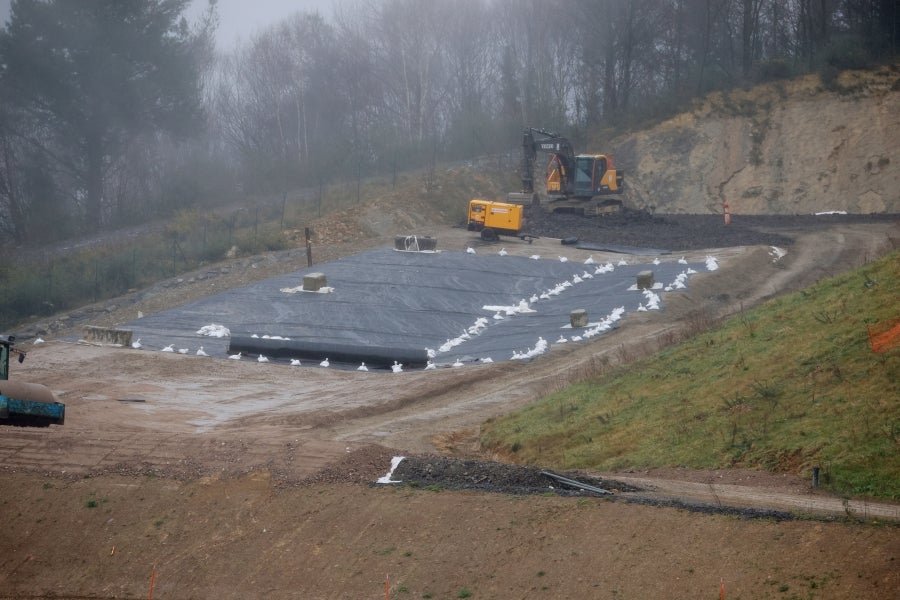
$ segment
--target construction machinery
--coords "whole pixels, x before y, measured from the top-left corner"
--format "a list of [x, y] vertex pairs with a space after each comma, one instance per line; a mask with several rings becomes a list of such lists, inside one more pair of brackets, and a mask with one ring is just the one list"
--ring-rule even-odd
[[478, 199], [473, 199], [469, 202], [467, 224], [468, 230], [480, 232], [481, 238], [486, 241], [496, 241], [500, 235], [516, 236], [530, 243], [536, 236], [522, 232], [525, 221], [523, 214], [523, 206], [519, 204], [507, 203]]
[[26, 353], [14, 347], [15, 337], [10, 335], [0, 335], [0, 425], [7, 425], [37, 427], [47, 427], [54, 424], [63, 425], [65, 418], [65, 405], [58, 402], [49, 388], [40, 384], [8, 381], [11, 354], [17, 355], [20, 363], [24, 361]]
[[534, 188], [534, 163], [539, 152], [549, 154], [550, 159], [546, 169], [546, 193], [549, 201], [548, 208], [553, 212], [572, 212], [593, 216], [620, 211], [622, 206], [622, 200], [608, 196], [622, 194], [624, 190], [624, 172], [615, 168], [612, 156], [603, 154], [575, 154], [572, 146], [568, 139], [556, 133], [540, 129], [528, 127], [523, 130], [522, 156], [520, 168], [522, 192], [509, 194], [508, 200], [513, 203], [524, 203], [539, 204], [539, 197]]

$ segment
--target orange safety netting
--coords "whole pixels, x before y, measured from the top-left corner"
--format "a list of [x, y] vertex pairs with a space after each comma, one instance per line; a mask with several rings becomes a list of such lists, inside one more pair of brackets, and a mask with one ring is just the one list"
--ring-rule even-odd
[[900, 346], [900, 319], [896, 319], [892, 321], [887, 321], [874, 325], [869, 328], [869, 343], [874, 353], [882, 353], [890, 349]]

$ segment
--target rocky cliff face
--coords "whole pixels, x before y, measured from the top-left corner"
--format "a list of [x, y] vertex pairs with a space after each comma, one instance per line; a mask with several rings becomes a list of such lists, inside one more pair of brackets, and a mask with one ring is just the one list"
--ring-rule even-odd
[[826, 88], [817, 75], [712, 95], [696, 105], [694, 110], [613, 144], [617, 167], [624, 168], [629, 189], [626, 202], [634, 207], [664, 213], [721, 214], [726, 200], [734, 214], [807, 214], [841, 209], [853, 213], [900, 213], [900, 66], [869, 72], [846, 72]]

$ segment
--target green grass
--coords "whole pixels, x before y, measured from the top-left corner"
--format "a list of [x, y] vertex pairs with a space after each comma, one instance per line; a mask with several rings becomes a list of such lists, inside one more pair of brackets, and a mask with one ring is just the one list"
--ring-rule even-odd
[[244, 255], [287, 248], [287, 243], [276, 223], [266, 222], [255, 225], [256, 215], [242, 215], [234, 220], [188, 211], [175, 217], [164, 232], [151, 233], [134, 240], [111, 243], [102, 247], [81, 249], [42, 260], [24, 261], [20, 264], [8, 261], [0, 265], [0, 329], [9, 329], [28, 320], [47, 316], [118, 296], [132, 290], [148, 286], [160, 280], [190, 271], [202, 265], [223, 259], [232, 245], [237, 246]]
[[900, 251], [857, 270], [790, 295], [783, 296], [626, 369], [577, 383], [512, 415], [484, 424], [481, 443], [519, 462], [563, 469], [578, 468], [609, 470], [630, 467], [682, 466], [696, 468], [743, 467], [810, 476], [813, 466], [821, 467], [820, 484], [840, 493], [900, 499], [900, 347], [876, 355], [868, 344], [868, 326], [898, 318], [900, 302]]

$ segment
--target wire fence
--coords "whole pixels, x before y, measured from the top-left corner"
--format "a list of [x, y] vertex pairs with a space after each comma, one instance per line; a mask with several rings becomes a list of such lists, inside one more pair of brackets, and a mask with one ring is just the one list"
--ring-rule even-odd
[[0, 265], [0, 329], [7, 329], [18, 323], [55, 314], [88, 304], [115, 297], [189, 271], [232, 255], [282, 249], [286, 243], [280, 233], [279, 225], [262, 219], [269, 217], [260, 211], [249, 211], [250, 214], [235, 213], [229, 216], [193, 214], [182, 218], [164, 231], [150, 234], [129, 242], [116, 241], [69, 253], [63, 252], [49, 253], [37, 259], [16, 264], [6, 260]]

